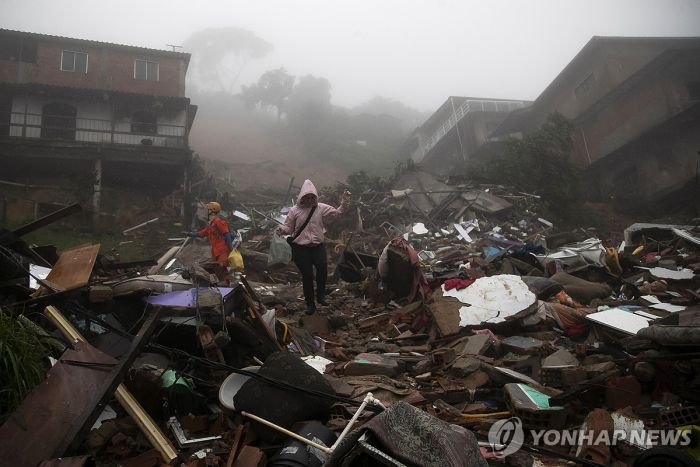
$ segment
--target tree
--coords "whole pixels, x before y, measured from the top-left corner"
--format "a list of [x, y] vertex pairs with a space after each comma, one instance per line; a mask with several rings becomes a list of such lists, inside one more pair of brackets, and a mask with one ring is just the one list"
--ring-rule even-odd
[[224, 27], [220, 28], [208, 28], [193, 33], [183, 44], [186, 50], [192, 53], [192, 75], [201, 87], [218, 87], [222, 92], [232, 93], [243, 70], [250, 60], [265, 57], [272, 49], [272, 45], [246, 29], [234, 27]]
[[295, 77], [288, 74], [284, 68], [266, 71], [259, 79], [257, 84], [253, 84], [249, 86], [243, 86], [240, 97], [246, 104], [249, 108], [259, 107], [263, 108], [271, 106], [275, 107], [277, 110], [278, 123], [280, 121], [282, 112], [284, 111], [286, 103], [294, 88]]
[[317, 157], [328, 153], [332, 144], [329, 130], [332, 125], [333, 109], [331, 102], [330, 82], [324, 78], [307, 75], [300, 78], [289, 99], [287, 114], [290, 126], [302, 136], [306, 150], [309, 155]]
[[288, 114], [291, 121], [296, 126], [302, 128], [309, 128], [317, 125], [332, 114], [331, 95], [331, 86], [329, 81], [325, 78], [307, 75], [300, 78], [293, 91], [290, 97]]
[[521, 140], [514, 139], [509, 141], [504, 151], [485, 164], [483, 176], [488, 180], [495, 183], [511, 185], [519, 190], [540, 195], [554, 213], [563, 216], [567, 214], [569, 206], [578, 199], [579, 191], [579, 181], [581, 177], [581, 169], [571, 161], [573, 124], [560, 114], [555, 113], [548, 116], [547, 120], [538, 130], [527, 135]]

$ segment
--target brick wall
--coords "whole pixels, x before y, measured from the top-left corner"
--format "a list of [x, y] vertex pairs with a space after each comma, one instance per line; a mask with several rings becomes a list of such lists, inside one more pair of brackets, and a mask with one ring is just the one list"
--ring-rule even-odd
[[[150, 95], [184, 97], [184, 60], [177, 57], [162, 56], [144, 51], [115, 48], [114, 47], [55, 41], [41, 39], [38, 45], [36, 64], [23, 63], [0, 61], [0, 81], [19, 83], [36, 83], [72, 87], [109, 90]], [[62, 50], [88, 53], [88, 73], [62, 71], [60, 67]], [[138, 80], [134, 78], [134, 59], [142, 59], [159, 63], [159, 81]]]

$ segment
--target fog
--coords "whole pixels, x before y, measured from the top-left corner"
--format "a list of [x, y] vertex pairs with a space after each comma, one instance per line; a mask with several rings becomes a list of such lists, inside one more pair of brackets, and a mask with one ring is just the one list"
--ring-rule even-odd
[[166, 44], [183, 45], [194, 32], [210, 28], [234, 27], [246, 29], [271, 45], [271, 51], [262, 58], [252, 60], [244, 67], [234, 87], [253, 82], [266, 70], [284, 67], [292, 76], [312, 75], [325, 78], [331, 83], [333, 104], [348, 107], [356, 106], [378, 95], [394, 99], [422, 111], [432, 111], [450, 95], [533, 100], [593, 35], [641, 36], [700, 36], [700, 2], [696, 0], [549, 0], [545, 1], [463, 0], [358, 0], [196, 1], [150, 0], [146, 1], [96, 2], [84, 0], [0, 0], [0, 26], [4, 28], [166, 49]]
[[700, 0], [381, 0], [341, 0], [193, 1], [153, 0], [104, 3], [84, 0], [0, 0], [0, 27], [10, 29], [192, 53], [187, 79], [187, 95], [199, 109], [188, 141], [193, 151], [216, 164], [224, 163], [237, 174], [237, 187], [247, 183], [254, 190], [265, 184], [287, 186], [290, 175], [340, 181], [359, 168], [373, 174], [389, 174], [405, 156], [401, 149], [409, 134], [451, 95], [501, 99], [534, 100], [593, 36], [700, 36]]

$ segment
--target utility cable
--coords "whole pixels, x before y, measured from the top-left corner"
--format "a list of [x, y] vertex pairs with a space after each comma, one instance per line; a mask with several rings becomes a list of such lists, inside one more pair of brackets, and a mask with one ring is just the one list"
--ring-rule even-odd
[[[151, 342], [147, 346], [151, 348], [159, 350], [193, 360], [205, 366], [216, 369], [223, 369], [228, 371], [264, 381], [269, 384], [278, 388], [288, 390], [309, 394], [317, 397], [359, 407], [363, 402], [349, 398], [307, 388], [296, 386], [292, 384], [253, 372], [237, 368], [201, 357], [196, 356], [182, 350]], [[69, 310], [86, 317], [107, 329], [122, 337], [133, 339], [134, 336], [124, 331], [119, 329], [107, 322], [103, 319], [83, 311], [81, 306], [74, 306]], [[384, 409], [374, 406], [367, 406], [367, 409], [379, 413]]]

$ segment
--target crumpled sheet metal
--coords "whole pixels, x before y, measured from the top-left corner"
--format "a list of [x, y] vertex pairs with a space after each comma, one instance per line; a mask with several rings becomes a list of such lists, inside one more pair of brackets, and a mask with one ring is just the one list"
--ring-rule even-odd
[[590, 238], [581, 242], [567, 245], [545, 255], [535, 255], [542, 266], [545, 267], [547, 263], [553, 260], [559, 261], [565, 265], [565, 269], [570, 272], [583, 269], [589, 266], [606, 267], [605, 258], [606, 251], [600, 239], [594, 238]]

